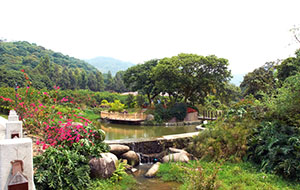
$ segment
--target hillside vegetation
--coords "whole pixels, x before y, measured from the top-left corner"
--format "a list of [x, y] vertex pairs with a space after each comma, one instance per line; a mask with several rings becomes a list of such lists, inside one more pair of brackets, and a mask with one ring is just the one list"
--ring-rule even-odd
[[[51, 88], [55, 85], [59, 86], [64, 89], [89, 89], [95, 91], [104, 90], [104, 84], [102, 74], [96, 68], [81, 60], [65, 55], [61, 53], [48, 50], [41, 46], [24, 41], [12, 42], [8, 42], [0, 41], [0, 86], [5, 86], [14, 87], [16, 83], [20, 86], [28, 86], [25, 83], [25, 77], [29, 77], [32, 82], [32, 86], [39, 89], [44, 88]], [[23, 70], [29, 75], [26, 76], [20, 71]]]

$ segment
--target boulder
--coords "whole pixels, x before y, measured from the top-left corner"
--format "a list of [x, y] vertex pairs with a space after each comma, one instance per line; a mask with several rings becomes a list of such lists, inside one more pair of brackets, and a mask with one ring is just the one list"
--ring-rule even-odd
[[113, 173], [116, 169], [114, 162], [111, 158], [105, 157], [101, 158], [94, 158], [89, 161], [89, 165], [91, 170], [91, 177], [94, 178], [98, 178], [103, 179], [110, 178], [113, 174]]
[[196, 125], [196, 130], [204, 130], [207, 129], [201, 126], [203, 125], [198, 125], [197, 127]]
[[146, 118], [147, 121], [151, 121], [154, 120], [154, 115], [150, 114], [148, 114]]
[[115, 165], [117, 164], [118, 160], [117, 156], [112, 153], [108, 152], [106, 153], [100, 153], [100, 155], [103, 159], [104, 158], [112, 159]]
[[155, 177], [159, 169], [160, 163], [161, 162], [158, 162], [153, 165], [152, 166], [147, 172], [146, 171], [145, 177], [150, 178]]
[[115, 144], [113, 145], [109, 145], [110, 147], [110, 152], [114, 154], [118, 157], [119, 157], [124, 153], [129, 151], [130, 149], [129, 147], [125, 145]]
[[170, 146], [169, 151], [171, 153], [183, 153], [188, 155], [188, 153], [184, 150], [175, 148], [171, 148]]
[[170, 154], [163, 157], [162, 160], [164, 163], [171, 162], [183, 162], [187, 163], [189, 161], [189, 157], [184, 153], [172, 153], [174, 154]]
[[122, 160], [123, 159], [126, 159], [128, 164], [133, 165], [131, 166], [135, 166], [139, 165], [140, 160], [138, 154], [136, 152], [132, 151], [129, 151], [121, 155]]

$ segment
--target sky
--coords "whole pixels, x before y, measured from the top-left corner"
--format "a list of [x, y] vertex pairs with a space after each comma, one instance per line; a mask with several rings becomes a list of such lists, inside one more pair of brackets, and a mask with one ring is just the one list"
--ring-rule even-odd
[[16, 41], [27, 41], [64, 54], [81, 59], [88, 59], [100, 56], [112, 57], [118, 59], [135, 63], [142, 63], [151, 59], [169, 57], [182, 53], [192, 53], [205, 56], [210, 55], [215, 55], [229, 60], [229, 67], [233, 74], [245, 74], [269, 61], [274, 61], [293, 56], [296, 49], [300, 48], [300, 44], [296, 43], [289, 29], [300, 26], [300, 0], [294, 0], [179, 0], [74, 0], [0, 0], [0, 39], [4, 39]]

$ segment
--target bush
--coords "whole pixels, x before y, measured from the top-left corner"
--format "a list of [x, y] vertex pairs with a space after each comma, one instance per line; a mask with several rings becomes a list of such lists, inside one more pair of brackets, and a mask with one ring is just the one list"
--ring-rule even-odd
[[300, 161], [299, 163], [300, 155], [300, 133], [299, 128], [293, 126], [289, 126], [281, 122], [277, 121], [271, 122], [263, 122], [257, 130], [253, 137], [250, 140], [249, 158], [259, 165], [263, 171], [274, 172], [287, 178], [292, 179], [300, 180]]
[[118, 112], [120, 112], [124, 110], [125, 105], [120, 102], [119, 100], [115, 100], [112, 104], [111, 102], [110, 105], [109, 111]]
[[183, 103], [177, 103], [175, 104], [169, 108], [165, 108], [162, 104], [157, 104], [155, 108], [155, 114], [154, 112], [155, 120], [155, 121], [160, 122], [168, 121], [174, 117], [179, 121], [183, 121], [187, 114], [187, 105]]
[[88, 164], [88, 160], [84, 156], [79, 154], [77, 150], [71, 150], [60, 147], [55, 148], [50, 146], [43, 154], [35, 157], [34, 156], [35, 178], [34, 177], [36, 188], [40, 190], [79, 190], [84, 189], [91, 183], [89, 174], [90, 172], [90, 168]]
[[242, 101], [233, 106], [225, 115], [214, 122], [207, 124], [207, 129], [194, 138], [192, 144], [188, 146], [188, 151], [198, 157], [202, 159], [209, 160], [217, 160], [222, 159], [229, 160], [233, 162], [237, 162], [241, 161], [247, 152], [248, 146], [248, 139], [251, 135], [258, 124], [259, 118], [253, 115], [253, 113], [260, 109], [257, 103], [250, 98]]
[[126, 106], [129, 108], [134, 108], [136, 103], [135, 100], [135, 99], [134, 95], [130, 94], [129, 94], [126, 99]]

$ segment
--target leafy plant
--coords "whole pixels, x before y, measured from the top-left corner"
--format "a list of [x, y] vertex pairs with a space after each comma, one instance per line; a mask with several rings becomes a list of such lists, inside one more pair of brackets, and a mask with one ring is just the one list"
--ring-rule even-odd
[[110, 106], [109, 111], [111, 111], [120, 112], [124, 110], [125, 105], [120, 102], [119, 100], [116, 100], [112, 103], [110, 103], [111, 108]]
[[188, 150], [190, 152], [196, 156], [202, 159], [211, 160], [217, 160], [222, 159], [229, 160], [235, 162], [240, 162], [247, 153], [248, 145], [248, 137], [252, 134], [254, 129], [256, 128], [258, 124], [259, 118], [253, 115], [257, 110], [260, 110], [259, 105], [254, 101], [247, 99], [245, 99], [235, 105], [229, 110], [227, 111], [225, 115], [217, 120], [206, 125], [207, 129], [194, 138], [192, 144], [189, 145]]
[[72, 150], [61, 147], [53, 148], [55, 147], [49, 147], [43, 154], [35, 157], [34, 158], [35, 177], [34, 178], [37, 189], [42, 190], [79, 190], [84, 189], [91, 183], [89, 174], [90, 170], [87, 158], [82, 155], [81, 156], [77, 150]]
[[299, 163], [300, 155], [300, 133], [299, 128], [293, 126], [289, 126], [281, 122], [277, 121], [271, 122], [263, 122], [260, 127], [256, 129], [256, 133], [254, 135], [250, 140], [249, 158], [260, 165], [260, 166], [263, 171], [274, 172], [287, 178], [292, 179], [300, 180], [300, 161]]

